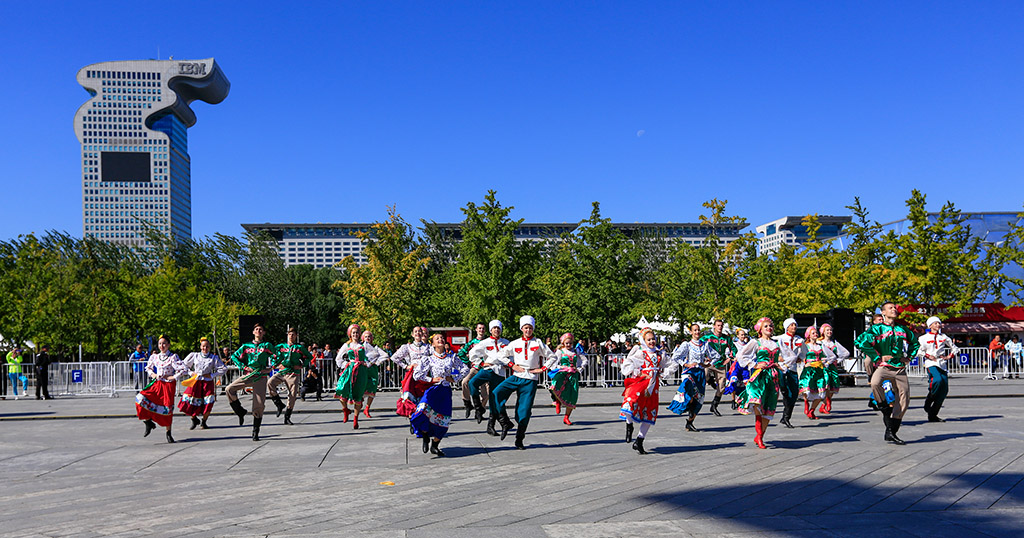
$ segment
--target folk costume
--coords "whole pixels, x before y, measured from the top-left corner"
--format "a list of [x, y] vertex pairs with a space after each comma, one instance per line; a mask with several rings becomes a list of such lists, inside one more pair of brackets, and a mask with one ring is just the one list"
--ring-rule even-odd
[[373, 418], [370, 414], [370, 406], [376, 395], [379, 386], [380, 364], [388, 360], [389, 356], [385, 350], [364, 340], [363, 345], [367, 348], [371, 348], [376, 354], [378, 358], [367, 365], [368, 377], [366, 400], [364, 406], [364, 415], [368, 418]]
[[[871, 385], [874, 397], [882, 414], [886, 429], [884, 439], [898, 445], [906, 444], [896, 435], [902, 424], [902, 418], [909, 405], [909, 387], [906, 369], [909, 359], [917, 354], [920, 347], [919, 341], [903, 326], [896, 324], [890, 325], [883, 322], [872, 326], [856, 338], [856, 347], [864, 353], [875, 367], [871, 377]], [[890, 382], [895, 398], [891, 405], [887, 401], [883, 384], [886, 380]], [[883, 363], [882, 356], [892, 357]]]
[[[530, 371], [543, 369], [545, 362], [555, 357], [554, 353], [538, 338], [532, 337], [528, 339], [520, 338], [511, 342], [497, 354], [496, 361], [503, 365], [520, 367], [521, 371], [515, 371], [491, 391], [492, 415], [497, 415], [497, 419], [502, 427], [500, 438], [504, 439], [513, 426], [505, 409], [506, 403], [512, 393], [516, 393], [517, 401], [515, 414], [516, 422], [516, 432], [515, 445], [517, 449], [525, 450], [524, 439], [532, 414], [539, 374]], [[535, 327], [535, 319], [531, 316], [523, 316], [520, 320], [520, 328], [529, 325]]]
[[[928, 372], [929, 378], [929, 392], [924, 404], [924, 409], [927, 413], [929, 422], [945, 422], [938, 415], [948, 391], [948, 375], [947, 360], [959, 354], [959, 349], [951, 338], [945, 334], [939, 328], [919, 337], [919, 349], [916, 356], [924, 359], [924, 365]], [[926, 321], [929, 329], [933, 323], [941, 323], [939, 318], [933, 316]]]
[[715, 395], [709, 410], [716, 416], [721, 416], [718, 407], [730, 380], [728, 374], [730, 363], [734, 358], [736, 349], [731, 336], [723, 334], [719, 335], [713, 333], [702, 336], [701, 341], [707, 343], [715, 352], [717, 356], [711, 363], [706, 366], [706, 380], [715, 387]]
[[678, 368], [682, 371], [680, 385], [668, 408], [672, 412], [678, 415], [687, 414], [686, 430], [695, 432], [699, 431], [692, 423], [702, 407], [705, 397], [706, 385], [705, 368], [711, 368], [721, 357], [711, 343], [707, 339], [692, 340], [680, 344], [674, 351], [664, 372], [666, 376]]
[[243, 425], [246, 412], [238, 398], [238, 392], [246, 387], [252, 387], [253, 441], [259, 441], [259, 433], [265, 406], [266, 390], [268, 379], [267, 375], [271, 370], [271, 365], [277, 349], [269, 342], [254, 342], [243, 344], [243, 345], [230, 356], [233, 363], [242, 371], [242, 375], [229, 384], [226, 390], [232, 409], [238, 417], [239, 425]]
[[[445, 455], [437, 446], [446, 435], [450, 425], [452, 414], [452, 385], [456, 384], [468, 374], [469, 367], [457, 358], [454, 353], [443, 353], [432, 349], [430, 355], [421, 359], [413, 371], [413, 376], [416, 381], [429, 384], [410, 419], [410, 424], [416, 436], [423, 438], [423, 453], [430, 452], [440, 457]], [[441, 379], [435, 382], [436, 377]]]
[[[763, 439], [769, 422], [776, 412], [779, 397], [781, 348], [776, 340], [759, 337], [748, 342], [740, 351], [737, 359], [741, 366], [751, 369], [752, 373], [743, 390], [738, 397], [738, 411], [742, 414], [755, 414], [755, 445], [762, 449], [766, 448]], [[760, 333], [760, 325], [770, 321], [763, 317], [755, 328], [755, 332]]]
[[[823, 414], [830, 414], [832, 409], [832, 397], [840, 391], [840, 385], [839, 366], [841, 361], [845, 360], [850, 356], [850, 352], [838, 342], [824, 337], [820, 342], [824, 352], [826, 397], [820, 409]], [[822, 324], [822, 330], [831, 326], [828, 324]]]
[[349, 410], [347, 406], [351, 403], [355, 408], [355, 416], [353, 420], [353, 429], [358, 429], [358, 420], [364, 398], [371, 394], [370, 389], [371, 376], [370, 371], [370, 366], [386, 359], [386, 355], [382, 356], [374, 346], [351, 340], [341, 346], [335, 359], [336, 364], [340, 372], [335, 392], [336, 397], [343, 403], [343, 422], [347, 422], [349, 418]]
[[157, 424], [167, 429], [167, 439], [168, 443], [174, 443], [170, 430], [172, 423], [177, 380], [187, 372], [187, 368], [176, 354], [168, 351], [155, 354], [148, 359], [145, 369], [151, 379], [150, 383], [136, 395], [136, 403], [137, 417], [145, 422], [146, 428], [144, 436], [148, 436]]
[[396, 403], [396, 413], [401, 416], [410, 417], [414, 413], [419, 401], [429, 384], [417, 381], [413, 377], [413, 369], [422, 359], [431, 353], [431, 346], [425, 342], [413, 342], [402, 345], [389, 359], [405, 370], [401, 388], [400, 397]]
[[[291, 418], [296, 401], [299, 396], [302, 372], [304, 368], [310, 368], [312, 358], [307, 349], [299, 343], [291, 344], [285, 343], [277, 346], [273, 362], [276, 371], [270, 379], [268, 386], [270, 397], [277, 409], [278, 418], [284, 412], [284, 424], [293, 425]], [[277, 392], [277, 388], [281, 383], [285, 383], [288, 391], [288, 403], [286, 407]]]
[[646, 334], [652, 332], [648, 327], [640, 332], [641, 343], [633, 347], [622, 362], [621, 369], [624, 379], [623, 403], [620, 409], [619, 419], [626, 421], [626, 442], [632, 441], [634, 424], [639, 424], [639, 432], [632, 447], [641, 454], [646, 454], [643, 443], [649, 429], [656, 421], [659, 404], [659, 387], [663, 369], [668, 365], [663, 350], [657, 346], [652, 348], [647, 346], [644, 340]]
[[[572, 425], [570, 415], [575, 408], [578, 401], [580, 377], [580, 371], [586, 367], [588, 363], [587, 357], [573, 349], [565, 347], [560, 347], [554, 351], [554, 356], [545, 363], [550, 381], [549, 391], [556, 408], [556, 414], [560, 414], [562, 407], [567, 412], [562, 422], [567, 425]], [[561, 338], [572, 337], [568, 333]]]
[[[773, 337], [780, 346], [780, 356], [779, 367], [780, 377], [779, 382], [783, 405], [783, 417], [779, 422], [789, 428], [795, 427], [790, 422], [795, 405], [799, 395], [799, 375], [797, 371], [798, 363], [803, 360], [806, 350], [804, 339], [796, 335], [784, 334]], [[795, 326], [797, 322], [792, 318], [788, 318], [783, 323], [784, 330], [791, 325]]]
[[812, 325], [805, 333], [805, 351], [804, 366], [799, 378], [799, 394], [804, 396], [805, 402], [804, 413], [810, 419], [814, 420], [818, 418], [814, 413], [820, 400], [824, 401], [827, 391], [827, 380], [825, 367], [826, 353], [820, 342], [810, 337], [814, 328]]
[[191, 430], [201, 425], [202, 429], [209, 429], [206, 422], [216, 400], [216, 386], [214, 378], [221, 376], [226, 372], [227, 368], [217, 353], [192, 352], [184, 359], [183, 364], [196, 378], [193, 384], [186, 388], [178, 404], [178, 409], [184, 414], [192, 417]]
[[[498, 413], [494, 411], [497, 407], [494, 397], [494, 389], [506, 379], [507, 369], [499, 358], [504, 356], [505, 349], [509, 344], [508, 340], [499, 336], [494, 338], [493, 334], [489, 337], [476, 344], [467, 354], [471, 363], [478, 371], [469, 381], [471, 400], [475, 410], [475, 417], [478, 424], [484, 419], [484, 409], [482, 393], [485, 389], [488, 393], [488, 408], [492, 411], [489, 415], [486, 432], [490, 435], [499, 436], [494, 427], [498, 418]], [[501, 322], [497, 320], [491, 320], [489, 329], [502, 328]]]
[[465, 418], [468, 419], [475, 409], [472, 399], [472, 395], [470, 387], [470, 380], [476, 375], [479, 370], [472, 362], [469, 356], [469, 353], [475, 345], [481, 342], [484, 339], [475, 337], [459, 348], [457, 355], [458, 359], [470, 369], [460, 384], [465, 413]]

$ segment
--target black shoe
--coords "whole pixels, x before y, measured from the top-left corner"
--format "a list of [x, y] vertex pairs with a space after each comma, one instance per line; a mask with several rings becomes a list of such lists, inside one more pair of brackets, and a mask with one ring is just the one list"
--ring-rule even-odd
[[444, 453], [439, 447], [439, 441], [431, 441], [430, 446], [430, 452], [438, 457], [445, 457]]
[[156, 425], [153, 421], [149, 420], [145, 420], [144, 422], [145, 428], [144, 437], [146, 437], [155, 429]]
[[471, 401], [467, 400], [463, 400], [464, 404], [465, 414], [465, 419], [469, 419], [474, 409], [472, 404]]
[[427, 453], [429, 451], [430, 447], [430, 439], [428, 435], [424, 434], [422, 438], [422, 451], [423, 453]]
[[194, 416], [190, 418], [192, 423], [190, 429], [190, 430], [194, 430], [197, 426], [199, 426], [201, 422], [199, 418], [198, 418]]
[[287, 409], [284, 414], [284, 424], [289, 425], [294, 425], [292, 421], [291, 422], [291, 418], [293, 411], [292, 409]]
[[731, 409], [735, 411], [736, 409], [737, 411], [738, 405], [737, 403], [734, 399], [731, 403]]
[[488, 435], [495, 436], [499, 435], [495, 429], [496, 418], [492, 416], [492, 417], [488, 419], [487, 427], [486, 432]]
[[783, 418], [780, 422], [780, 423], [788, 428], [796, 428], [789, 422], [791, 421], [787, 418]]
[[934, 415], [929, 415], [928, 420], [928, 422], [946, 422], [945, 420], [933, 414]]
[[518, 433], [515, 439], [515, 448], [519, 450], [525, 450], [524, 439], [525, 435], [519, 434]]
[[209, 429], [209, 427], [206, 421], [207, 420], [202, 420], [201, 423], [200, 428], [203, 429]]
[[499, 436], [502, 441], [507, 437], [509, 431], [512, 429], [513, 425], [510, 420], [509, 422], [502, 421], [501, 427], [502, 427], [501, 431]]
[[631, 423], [627, 423], [626, 426], [626, 433], [625, 438], [627, 443], [632, 441], [633, 439], [633, 435], [634, 425]]
[[282, 402], [280, 398], [276, 396], [271, 399], [275, 405], [277, 409], [277, 417], [281, 416], [286, 407], [286, 405]]
[[483, 421], [484, 417], [484, 411], [481, 407], [476, 407], [474, 410], [476, 422], [479, 424]]
[[235, 414], [238, 416], [239, 422], [239, 426], [242, 426], [244, 423], [244, 418], [247, 413], [239, 400], [235, 400], [230, 402], [230, 406]]
[[252, 441], [256, 442], [260, 441], [259, 435], [261, 423], [262, 421], [262, 417], [257, 417], [259, 418], [254, 417], [253, 422]]
[[166, 431], [166, 439], [168, 443], [175, 443], [175, 441], [172, 436], [171, 431]]
[[907, 444], [895, 435], [891, 430], [887, 429], [884, 437], [885, 441], [901, 446]]
[[720, 402], [720, 398], [715, 398], [710, 408], [710, 411], [716, 416], [722, 416], [720, 412], [718, 410], [718, 406]]
[[472, 402], [473, 408], [475, 412], [475, 418], [477, 423], [479, 424], [483, 421], [484, 417], [484, 411], [482, 401], [479, 396], [473, 396]]
[[685, 427], [687, 431], [695, 432], [699, 432], [700, 430], [696, 428], [693, 424], [692, 420], [688, 420], [687, 422], [686, 420], [686, 427]]
[[647, 454], [643, 446], [644, 438], [638, 438], [632, 443], [632, 448], [642, 455]]

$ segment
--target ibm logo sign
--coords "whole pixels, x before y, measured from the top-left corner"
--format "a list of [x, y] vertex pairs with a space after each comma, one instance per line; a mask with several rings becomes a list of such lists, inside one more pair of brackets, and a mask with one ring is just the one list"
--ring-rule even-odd
[[184, 75], [206, 75], [206, 64], [202, 63], [179, 63], [179, 74]]

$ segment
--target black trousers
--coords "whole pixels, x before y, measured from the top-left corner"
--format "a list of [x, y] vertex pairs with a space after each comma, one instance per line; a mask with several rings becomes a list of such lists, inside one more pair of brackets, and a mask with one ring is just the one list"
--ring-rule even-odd
[[792, 413], [799, 396], [799, 375], [794, 371], [790, 371], [783, 373], [780, 377], [780, 388], [784, 406], [783, 413], [783, 419], [788, 420], [792, 417]]
[[49, 376], [48, 375], [48, 368], [36, 368], [36, 386], [35, 391], [37, 399], [41, 397], [49, 400], [51, 397], [48, 391]]

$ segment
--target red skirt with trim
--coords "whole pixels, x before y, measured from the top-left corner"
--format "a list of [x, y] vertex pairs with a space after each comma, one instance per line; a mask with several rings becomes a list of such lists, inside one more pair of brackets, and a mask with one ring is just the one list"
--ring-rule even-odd
[[659, 402], [658, 382], [656, 382], [651, 395], [646, 395], [646, 390], [650, 382], [649, 378], [631, 377], [624, 380], [623, 402], [620, 411], [620, 420], [630, 419], [634, 422], [654, 424], [657, 417]]
[[401, 416], [410, 417], [415, 411], [420, 400], [423, 396], [426, 390], [433, 385], [428, 382], [423, 382], [413, 379], [412, 369], [407, 369], [403, 378], [401, 395], [396, 404], [396, 413]]
[[192, 386], [187, 388], [181, 398], [178, 407], [184, 414], [191, 416], [201, 416], [211, 411], [216, 399], [215, 390], [215, 382], [212, 380], [197, 380]]
[[137, 415], [140, 420], [151, 420], [157, 424], [166, 427], [171, 425], [177, 383], [173, 381], [164, 381], [158, 380], [151, 386], [136, 395], [136, 403]]

